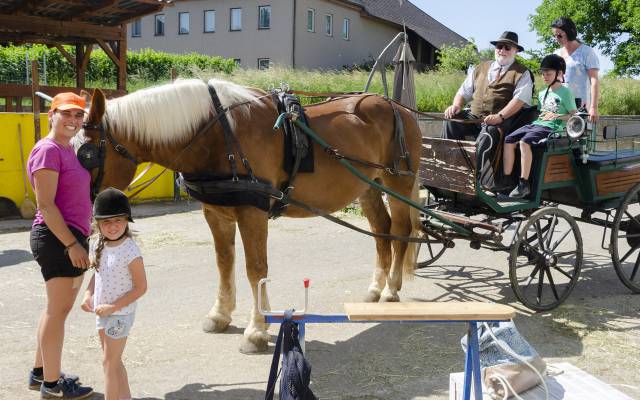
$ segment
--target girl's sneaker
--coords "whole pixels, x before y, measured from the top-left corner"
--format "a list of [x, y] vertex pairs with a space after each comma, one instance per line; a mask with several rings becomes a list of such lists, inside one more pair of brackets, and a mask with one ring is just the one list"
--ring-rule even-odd
[[[30, 370], [28, 382], [29, 389], [35, 391], [40, 390], [40, 388], [44, 379], [43, 375], [36, 375]], [[80, 384], [79, 377], [76, 375], [62, 373], [61, 371], [60, 378], [73, 380], [76, 384]]]
[[61, 378], [58, 383], [54, 388], [48, 388], [42, 384], [40, 390], [41, 399], [74, 399], [78, 400], [86, 398], [93, 394], [93, 390], [91, 387], [79, 386], [76, 382], [66, 378], [65, 379]]

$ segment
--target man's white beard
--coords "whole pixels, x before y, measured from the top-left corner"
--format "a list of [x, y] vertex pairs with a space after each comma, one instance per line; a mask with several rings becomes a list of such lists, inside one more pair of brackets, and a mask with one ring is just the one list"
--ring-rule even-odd
[[507, 65], [515, 61], [515, 55], [511, 56], [508, 56], [496, 55], [495, 58], [499, 65]]

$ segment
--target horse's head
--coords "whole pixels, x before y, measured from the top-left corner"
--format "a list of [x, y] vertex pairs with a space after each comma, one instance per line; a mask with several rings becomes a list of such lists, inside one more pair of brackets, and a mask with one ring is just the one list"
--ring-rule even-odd
[[119, 138], [124, 137], [116, 132], [111, 131], [111, 127], [107, 122], [105, 117], [106, 109], [106, 99], [101, 89], [96, 89], [92, 97], [90, 110], [83, 125], [83, 129], [77, 138], [78, 156], [83, 166], [91, 172], [91, 193], [93, 197], [100, 191], [108, 187], [113, 187], [124, 190], [132, 180], [138, 163], [126, 150], [126, 143]]

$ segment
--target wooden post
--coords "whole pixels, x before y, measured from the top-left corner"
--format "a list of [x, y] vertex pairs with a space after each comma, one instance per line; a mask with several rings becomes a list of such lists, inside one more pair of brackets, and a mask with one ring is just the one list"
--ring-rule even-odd
[[[124, 35], [124, 39], [122, 39], [116, 42], [117, 46], [118, 61], [117, 68], [118, 72], [117, 85], [117, 89], [120, 90], [126, 91], [127, 69], [127, 59], [126, 54], [127, 46], [126, 35]], [[126, 26], [123, 24], [123, 28], [126, 34]]]
[[35, 142], [39, 141], [41, 137], [40, 116], [40, 98], [34, 93], [39, 90], [39, 77], [38, 64], [37, 60], [31, 60], [31, 68], [32, 82], [31, 86], [32, 108], [34, 123]]
[[85, 76], [83, 68], [82, 68], [84, 56], [84, 46], [81, 44], [75, 44], [75, 60], [76, 82], [76, 88], [85, 88]]
[[[177, 182], [178, 176], [178, 172], [173, 172], [174, 194], [174, 199], [173, 197], [174, 202], [175, 202], [179, 201], [181, 197], [180, 192], [180, 188]], [[171, 77], [171, 81], [174, 82], [177, 78], [177, 71], [175, 68], [171, 68], [170, 71]]]

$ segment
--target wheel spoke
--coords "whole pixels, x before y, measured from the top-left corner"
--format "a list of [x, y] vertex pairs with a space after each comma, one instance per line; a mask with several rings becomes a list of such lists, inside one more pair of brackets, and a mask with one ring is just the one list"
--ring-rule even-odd
[[538, 277], [537, 294], [537, 299], [538, 305], [540, 305], [542, 301], [542, 295], [544, 280], [544, 268], [540, 266], [539, 271]]
[[563, 258], [569, 255], [576, 254], [577, 256], [577, 250], [575, 251], [568, 251], [564, 252], [554, 253], [557, 257], [562, 258]]
[[640, 248], [640, 244], [639, 244], [635, 246], [634, 246], [620, 259], [620, 263], [624, 262], [628, 256], [632, 254], [633, 252], [639, 248]]
[[571, 280], [573, 280], [574, 276], [568, 273], [560, 268], [556, 266], [554, 266], [554, 269], [558, 271], [558, 272], [562, 274]]
[[433, 257], [434, 259], [434, 255], [432, 247], [430, 242], [431, 241], [427, 242], [427, 245], [430, 255], [431, 260]]
[[[636, 223], [635, 224], [639, 226], [640, 228], [640, 222], [636, 217], [632, 215], [626, 210], [625, 209], [625, 214], [632, 220]], [[640, 191], [639, 194], [640, 196]]]
[[640, 265], [640, 252], [635, 263], [634, 268], [630, 276], [630, 280], [632, 281], [634, 280], [637, 273], [638, 269]]
[[570, 228], [564, 233], [563, 233], [561, 237], [551, 246], [550, 251], [554, 251], [557, 247], [567, 236], [573, 230]]
[[557, 216], [554, 214], [547, 233], [546, 234], [546, 248], [549, 248], [550, 243], [553, 235], [553, 233], [558, 222]]
[[534, 223], [538, 242], [538, 243], [541, 249], [545, 249], [544, 245], [544, 241], [542, 231], [540, 225], [539, 220]]
[[550, 269], [548, 268], [544, 268], [544, 270], [547, 276], [551, 289], [556, 300], [559, 300], [559, 298], [554, 281], [553, 280]]
[[636, 234], [623, 235], [619, 235], [618, 237], [619, 239], [626, 238], [636, 238], [640, 237], [640, 233], [636, 233]]

